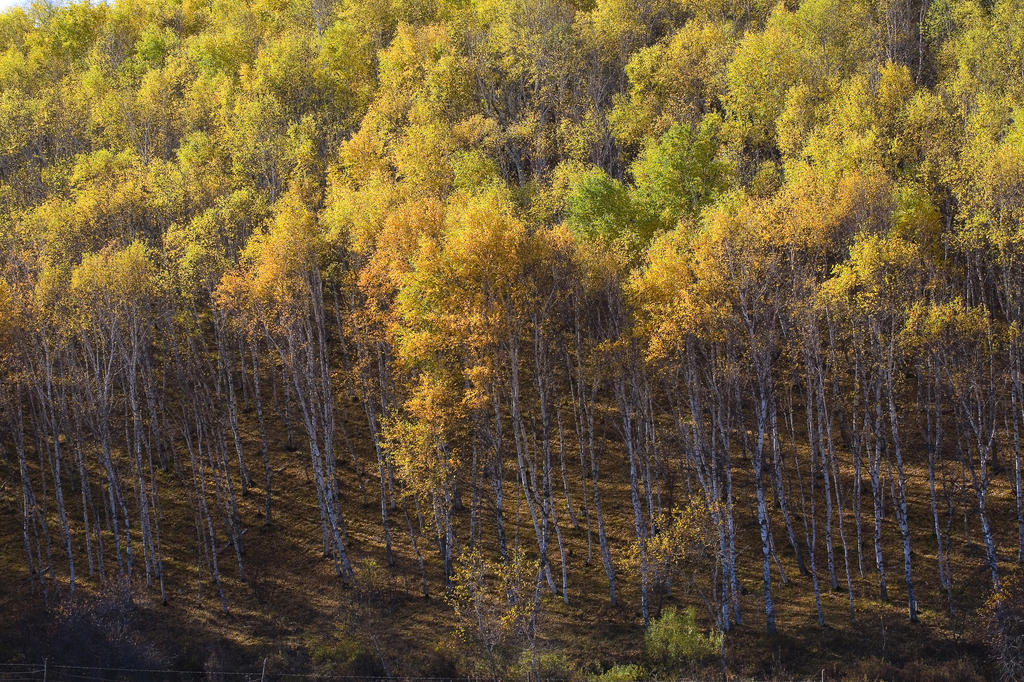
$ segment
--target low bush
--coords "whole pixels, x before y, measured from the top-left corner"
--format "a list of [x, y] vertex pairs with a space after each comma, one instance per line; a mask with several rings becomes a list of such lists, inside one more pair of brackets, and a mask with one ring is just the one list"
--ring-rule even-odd
[[607, 671], [602, 674], [589, 677], [590, 682], [639, 682], [647, 677], [646, 671], [640, 666], [633, 664], [627, 665], [615, 665]]
[[645, 637], [646, 655], [652, 666], [667, 672], [674, 672], [688, 665], [718, 656], [721, 651], [723, 635], [719, 632], [703, 633], [696, 623], [695, 610], [692, 606], [681, 612], [673, 608], [666, 608], [660, 617], [652, 621]]

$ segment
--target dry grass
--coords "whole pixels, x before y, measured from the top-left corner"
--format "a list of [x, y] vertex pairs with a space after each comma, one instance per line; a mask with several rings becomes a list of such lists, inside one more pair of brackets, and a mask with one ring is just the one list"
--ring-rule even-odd
[[[274, 525], [263, 526], [261, 488], [240, 499], [245, 534], [247, 582], [241, 582], [232, 552], [218, 555], [231, 614], [224, 615], [213, 583], [197, 578], [195, 528], [182, 485], [169, 473], [160, 475], [162, 514], [161, 526], [168, 604], [161, 606], [158, 591], [137, 577], [133, 590], [144, 634], [166, 651], [174, 667], [256, 669], [266, 657], [270, 671], [381, 674], [384, 666], [393, 675], [449, 675], [469, 669], [474, 647], [456, 637], [434, 546], [426, 536], [418, 539], [429, 565], [430, 599], [421, 596], [419, 571], [403, 516], [391, 516], [396, 569], [379, 571], [378, 586], [388, 598], [361, 606], [359, 590], [344, 586], [321, 552], [319, 518], [312, 482], [307, 481], [305, 451], [286, 452], [282, 433], [273, 433], [272, 465], [283, 470], [275, 477]], [[891, 513], [885, 522], [884, 535], [890, 603], [879, 602], [873, 570], [870, 520], [864, 527], [864, 578], [858, 574], [853, 526], [848, 513], [846, 529], [856, 604], [856, 624], [850, 620], [838, 531], [835, 536], [841, 592], [829, 592], [824, 552], [824, 510], [819, 508], [819, 570], [826, 627], [818, 627], [811, 578], [800, 575], [786, 542], [779, 511], [773, 511], [778, 550], [790, 584], [781, 586], [776, 566], [772, 566], [779, 637], [765, 637], [757, 527], [748, 461], [734, 459], [740, 580], [749, 593], [742, 598], [743, 625], [727, 637], [729, 672], [738, 678], [915, 679], [967, 679], [986, 666], [979, 612], [990, 589], [982, 550], [963, 541], [962, 518], [951, 548], [956, 612], [950, 616], [945, 595], [939, 588], [927, 479], [920, 447], [911, 442], [908, 472], [916, 581], [921, 623], [908, 624], [899, 532]], [[618, 572], [619, 606], [610, 607], [594, 522], [593, 555], [589, 565], [586, 528], [563, 528], [569, 565], [569, 604], [547, 594], [540, 629], [540, 649], [564, 654], [578, 670], [592, 673], [643, 658], [643, 634], [637, 581]], [[30, 594], [21, 533], [16, 471], [9, 453], [0, 470], [0, 482], [8, 481], [0, 496], [0, 608], [8, 615], [0, 625], [0, 662], [35, 654], [33, 638], [45, 630], [41, 596]], [[373, 453], [354, 408], [350, 408], [348, 431], [365, 471], [369, 504], [364, 504], [347, 451], [339, 462], [351, 560], [359, 568], [369, 561], [385, 566]], [[613, 442], [602, 466], [603, 501], [613, 557], [623, 557], [633, 532], [627, 468], [620, 449]], [[993, 484], [990, 508], [1004, 572], [1019, 571], [1014, 554], [1016, 532], [1013, 498], [1005, 471]], [[526, 505], [519, 510], [518, 540], [527, 551], [536, 549]], [[97, 593], [104, 589], [78, 559], [81, 591]], [[516, 497], [510, 481], [506, 512], [511, 542], [515, 542]], [[494, 553], [492, 513], [485, 503], [485, 551]], [[683, 590], [661, 604], [698, 603]], [[578, 466], [571, 493], [578, 507], [583, 495]], [[716, 665], [691, 671], [698, 677], [721, 676]], [[468, 493], [466, 509], [457, 518], [463, 538], [469, 523]], [[261, 476], [260, 462], [252, 453], [249, 465], [257, 481]], [[550, 555], [557, 580], [561, 575], [556, 545]], [[975, 517], [968, 520], [972, 540], [981, 540]], [[245, 442], [259, 442], [252, 423]], [[64, 561], [55, 545], [55, 564]], [[560, 516], [567, 526], [563, 500]], [[675, 495], [686, 489], [680, 480]]]

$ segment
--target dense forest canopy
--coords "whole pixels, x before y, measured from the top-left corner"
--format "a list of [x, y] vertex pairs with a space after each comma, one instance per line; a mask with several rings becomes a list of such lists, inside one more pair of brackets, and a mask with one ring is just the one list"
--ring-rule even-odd
[[[952, 613], [950, 546], [977, 541], [998, 612], [1005, 580], [1024, 557], [1021, 457], [1024, 397], [1024, 4], [1019, 0], [754, 0], [118, 0], [109, 4], [35, 2], [0, 14], [0, 434], [15, 478], [27, 581], [48, 595], [123, 576], [166, 597], [165, 562], [185, 562], [215, 584], [221, 609], [232, 608], [220, 581], [227, 565], [245, 580], [245, 529], [238, 498], [257, 493], [267, 525], [277, 518], [275, 434], [305, 452], [318, 505], [322, 551], [344, 583], [357, 580], [347, 549], [346, 515], [375, 515], [382, 563], [411, 541], [427, 592], [450, 590], [461, 614], [482, 598], [473, 585], [496, 566], [534, 575], [537, 589], [568, 600], [572, 569], [562, 534], [585, 526], [590, 551], [603, 568], [610, 604], [624, 588], [637, 591], [645, 625], [654, 596], [688, 580], [700, 583], [717, 631], [742, 623], [737, 561], [758, 574], [759, 623], [775, 632], [775, 593], [788, 574], [808, 574], [822, 624], [821, 591], [839, 590], [856, 619], [859, 579], [918, 619], [918, 576], [942, 585]], [[168, 557], [162, 544], [162, 496], [181, 495], [195, 521], [195, 556]], [[605, 496], [612, 481], [626, 481], [629, 551], [607, 541]], [[739, 507], [757, 519], [746, 555], [737, 549]], [[352, 510], [341, 499], [359, 496], [373, 503]], [[427, 585], [434, 565], [446, 584]]]

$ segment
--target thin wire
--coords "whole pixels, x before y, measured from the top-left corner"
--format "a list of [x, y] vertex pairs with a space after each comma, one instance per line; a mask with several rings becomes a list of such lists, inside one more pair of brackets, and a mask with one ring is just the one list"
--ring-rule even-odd
[[[194, 675], [226, 675], [258, 677], [262, 675], [261, 670], [246, 672], [198, 670], [153, 669], [117, 668], [51, 664], [50, 669], [103, 671], [119, 673], [127, 672], [175, 674]], [[328, 679], [363, 680], [379, 680], [382, 676], [366, 675], [326, 675], [310, 673], [274, 673], [274, 677], [314, 678], [319, 680]], [[425, 682], [443, 680], [459, 680], [468, 682], [478, 679], [471, 677], [401, 677], [393, 678], [410, 682]], [[70, 673], [61, 673], [65, 676], [75, 677], [79, 679], [108, 679], [86, 676], [77, 676]], [[547, 682], [572, 682], [568, 679], [551, 678]]]
[[111, 679], [108, 677], [102, 677], [83, 675], [78, 675], [70, 673], [64, 672], [60, 673], [60, 677], [65, 678], [69, 678], [83, 680], [103, 680], [105, 681]]
[[[0, 673], [0, 682], [13, 682], [14, 680], [37, 679], [33, 677], [24, 677], [28, 675], [33, 675], [37, 673], [41, 675], [43, 671], [41, 670], [21, 670], [10, 673]], [[19, 675], [23, 677], [6, 677], [9, 675]]]
[[[216, 675], [241, 675], [255, 678], [262, 675], [261, 671], [247, 672], [158, 669], [112, 668], [87, 666], [59, 665], [51, 665], [49, 670], [76, 670], [103, 671], [115, 673], [125, 673], [129, 672], [211, 676]], [[379, 680], [383, 678], [378, 675], [326, 675], [310, 673], [273, 673], [272, 677], [279, 678], [285, 677], [324, 680]], [[479, 678], [472, 677], [398, 677], [393, 679], [411, 682], [452, 681], [473, 682]], [[101, 677], [77, 674], [69, 672], [59, 672], [59, 676], [82, 680], [101, 680], [108, 682], [110, 677]], [[572, 682], [568, 679], [557, 678], [550, 678], [547, 682]]]
[[50, 664], [50, 669], [86, 670], [99, 671], [128, 672], [163, 673], [188, 674], [208, 674], [231, 675], [260, 675], [261, 671], [249, 672], [212, 671], [192, 670], [157, 669], [114, 668], [104, 667]]
[[44, 671], [41, 667], [36, 669], [20, 670], [4, 671], [0, 671], [0, 679], [8, 680], [12, 678], [2, 677], [8, 675], [32, 675], [38, 673], [43, 673]]
[[[82, 670], [105, 671], [116, 673], [134, 672], [172, 674], [198, 676], [235, 675], [243, 675], [253, 678], [260, 677], [262, 673], [258, 671], [249, 673], [224, 671], [170, 670], [113, 668], [91, 668], [83, 667]], [[309, 673], [274, 673], [269, 675], [276, 678], [284, 677], [323, 680], [380, 680], [383, 676], [375, 675], [328, 675]], [[472, 682], [478, 679], [469, 677], [397, 677], [391, 679], [407, 682], [437, 682], [442, 680], [453, 682]], [[82, 680], [98, 680], [109, 681], [111, 677], [101, 677], [63, 672], [58, 672], [60, 677]], [[546, 682], [572, 682], [568, 679], [551, 678]], [[65, 669], [75, 669], [75, 666], [60, 666]]]
[[[246, 672], [203, 670], [188, 670], [141, 668], [113, 668], [107, 667], [49, 664], [48, 669], [63, 677], [81, 680], [89, 680], [109, 682], [109, 677], [101, 677], [57, 671], [84, 671], [120, 673], [150, 673], [186, 675], [193, 676], [200, 675], [243, 676], [255, 678], [263, 675], [261, 670]], [[325, 680], [380, 680], [383, 676], [367, 675], [326, 675], [310, 673], [272, 673], [274, 678], [295, 678]], [[409, 682], [436, 682], [444, 680], [450, 682], [476, 682], [479, 678], [471, 677], [398, 677], [393, 679]], [[547, 682], [572, 682], [567, 678], [549, 678]], [[18, 674], [35, 672], [42, 673], [42, 668], [31, 671], [17, 671]], [[9, 666], [18, 664], [0, 664]], [[1, 679], [0, 682], [10, 682]], [[20, 678], [17, 682], [23, 682]]]

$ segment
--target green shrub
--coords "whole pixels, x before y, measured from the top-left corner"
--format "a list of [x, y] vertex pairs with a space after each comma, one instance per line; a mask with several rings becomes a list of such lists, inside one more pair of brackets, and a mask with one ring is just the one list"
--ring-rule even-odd
[[675, 670], [685, 665], [716, 656], [720, 653], [722, 642], [722, 635], [719, 631], [708, 634], [702, 633], [696, 623], [694, 607], [690, 606], [682, 613], [673, 608], [666, 608], [660, 617], [652, 622], [645, 636], [646, 653], [649, 660], [654, 664], [666, 670]]
[[641, 667], [634, 664], [628, 665], [616, 665], [607, 671], [600, 675], [590, 676], [590, 682], [638, 682], [647, 676], [646, 671]]

